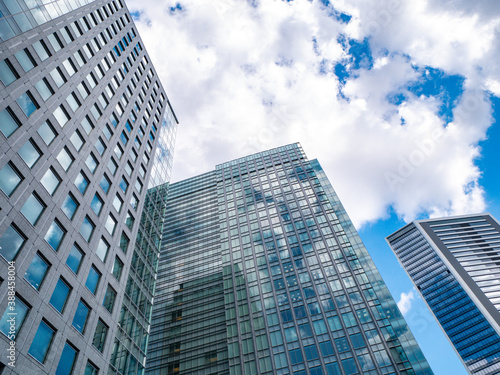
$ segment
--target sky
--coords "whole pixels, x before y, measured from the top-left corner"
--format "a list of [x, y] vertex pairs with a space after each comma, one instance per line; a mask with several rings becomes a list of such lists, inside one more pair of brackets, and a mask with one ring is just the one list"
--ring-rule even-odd
[[500, 218], [500, 174], [498, 168], [500, 141], [500, 29], [500, 8], [495, 0], [379, 0], [293, 0], [289, 1], [257, 0], [127, 0], [128, 5], [179, 121], [172, 179], [178, 181], [213, 169], [216, 164], [289, 143], [300, 142], [309, 158], [318, 158], [402, 311], [436, 375], [467, 373], [383, 238], [408, 222], [417, 219], [487, 211]]

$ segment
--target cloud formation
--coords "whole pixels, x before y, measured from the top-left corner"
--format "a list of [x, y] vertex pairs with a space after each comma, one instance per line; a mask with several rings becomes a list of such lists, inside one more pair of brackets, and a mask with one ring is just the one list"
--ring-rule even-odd
[[244, 1], [240, 0], [184, 1], [128, 0], [127, 5], [136, 15], [136, 23], [181, 124], [177, 138], [173, 178], [179, 180], [213, 169], [215, 165], [247, 154], [299, 141], [310, 158], [318, 158], [356, 226], [385, 217], [390, 207], [407, 221], [420, 216], [434, 216], [483, 211], [485, 207], [484, 193], [479, 183], [481, 172], [474, 163], [480, 155], [479, 145], [492, 121], [492, 110], [489, 95], [500, 95], [500, 71], [497, 62], [500, 57], [500, 14], [494, 1], [471, 2], [459, 0], [424, 1], [420, 0], [391, 0], [376, 2], [365, 0], [337, 1], [335, 7], [327, 1]]
[[412, 303], [415, 298], [415, 294], [413, 290], [412, 290], [408, 293], [401, 293], [400, 298], [400, 299], [397, 303], [397, 305], [402, 314], [405, 315], [409, 312], [412, 306]]

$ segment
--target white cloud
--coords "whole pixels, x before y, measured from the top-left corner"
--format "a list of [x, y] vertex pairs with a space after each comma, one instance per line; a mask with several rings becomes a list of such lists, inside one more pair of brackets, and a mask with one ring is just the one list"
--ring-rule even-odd
[[[418, 0], [391, 0], [376, 2], [365, 0], [340, 1], [334, 5], [354, 16], [348, 24], [336, 21], [319, 1], [260, 1], [256, 7], [243, 0], [181, 1], [182, 11], [169, 12], [177, 1], [130, 0], [126, 3], [132, 11], [143, 13], [137, 25], [181, 124], [177, 138], [173, 176], [175, 181], [213, 169], [215, 165], [250, 153], [299, 141], [310, 158], [318, 158], [356, 225], [384, 217], [390, 205], [407, 221], [420, 214], [445, 215], [485, 210], [484, 192], [479, 184], [481, 172], [474, 163], [480, 152], [478, 143], [486, 137], [486, 131], [491, 124], [491, 105], [483, 94], [484, 89], [497, 94], [500, 80], [499, 12], [490, 0], [475, 6], [464, 0], [429, 2]], [[454, 110], [454, 121], [446, 126], [439, 114], [442, 97], [418, 97], [405, 89], [409, 82], [420, 79], [414, 65], [431, 67], [463, 76], [465, 90]], [[362, 40], [369, 36], [374, 59], [374, 69], [360, 69], [348, 79], [342, 90], [348, 101], [339, 96], [340, 81], [333, 72], [335, 65], [347, 56], [339, 40], [341, 35]], [[387, 95], [399, 91], [406, 95], [401, 103], [388, 102]]]
[[416, 296], [414, 290], [412, 290], [407, 293], [401, 293], [399, 301], [398, 300], [397, 305], [402, 314], [405, 315], [409, 312], [412, 306], [412, 303]]

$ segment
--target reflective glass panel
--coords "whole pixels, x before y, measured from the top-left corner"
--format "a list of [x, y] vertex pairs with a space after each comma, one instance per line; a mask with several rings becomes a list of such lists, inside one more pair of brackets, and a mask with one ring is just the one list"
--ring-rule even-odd
[[64, 237], [65, 233], [65, 231], [56, 220], [51, 225], [44, 238], [51, 247], [56, 251], [58, 250], [61, 243]]
[[84, 194], [88, 186], [89, 182], [89, 181], [86, 177], [82, 172], [80, 172], [77, 177], [75, 181], [75, 185], [82, 194]]
[[49, 193], [49, 194], [53, 195], [59, 185], [61, 181], [60, 179], [54, 172], [51, 168], [49, 168], [42, 178], [41, 183]]
[[42, 213], [46, 206], [42, 202], [36, 195], [32, 194], [28, 197], [25, 203], [21, 209], [21, 213], [25, 216], [32, 225], [35, 225], [38, 219]]
[[41, 152], [39, 150], [34, 144], [32, 140], [28, 140], [18, 152], [18, 153], [29, 168], [32, 168], [33, 166], [40, 157], [41, 156]]
[[73, 368], [76, 360], [77, 354], [77, 350], [67, 343], [66, 343], [62, 352], [57, 369], [56, 370], [55, 375], [71, 375]]
[[71, 270], [76, 274], [77, 274], [80, 266], [83, 255], [82, 251], [75, 245], [73, 245], [72, 249], [71, 249], [67, 259], [66, 263]]
[[24, 236], [23, 236], [11, 225], [6, 231], [0, 239], [0, 254], [8, 261], [14, 260], [17, 254], [23, 245], [26, 240]]
[[8, 138], [20, 125], [12, 115], [8, 108], [7, 108], [0, 112], [0, 130], [4, 135], [4, 136]]
[[88, 289], [94, 294], [95, 294], [100, 278], [101, 274], [96, 270], [94, 266], [92, 266], [90, 270], [85, 284]]
[[33, 259], [24, 276], [25, 279], [37, 290], [39, 290], [45, 276], [49, 267], [48, 263], [37, 253]]
[[62, 210], [70, 220], [73, 218], [76, 211], [79, 206], [79, 204], [74, 197], [70, 194], [68, 194], [68, 195], [65, 199], [61, 207]]
[[38, 109], [38, 105], [34, 102], [28, 92], [24, 92], [16, 101], [21, 109], [25, 114], [28, 118], [29, 117]]
[[40, 127], [38, 130], [39, 134], [46, 144], [46, 145], [50, 145], [50, 144], [56, 136], [55, 132], [50, 125], [46, 122], [44, 122]]
[[28, 353], [41, 363], [44, 363], [55, 332], [52, 328], [47, 325], [44, 321], [41, 321], [34, 338], [29, 349]]
[[[12, 310], [8, 306], [0, 320], [0, 331], [10, 338], [10, 340], [13, 341], [20, 330], [27, 314], [30, 308], [19, 298], [17, 296], [15, 305]], [[15, 325], [11, 325], [12, 313], [15, 313]], [[14, 329], [11, 331], [11, 327]]]
[[73, 319], [72, 325], [82, 334], [85, 328], [90, 309], [84, 302], [80, 300]]
[[10, 164], [6, 164], [0, 171], [0, 189], [8, 196], [12, 195], [12, 194], [16, 188], [20, 183], [22, 179], [20, 175], [16, 172]]
[[59, 279], [54, 290], [51, 298], [49, 302], [53, 307], [57, 310], [62, 313], [64, 309], [66, 303], [70, 292], [71, 291], [71, 287], [61, 279]]
[[86, 216], [83, 221], [80, 229], [80, 233], [84, 238], [87, 242], [89, 242], [95, 228], [95, 224]]

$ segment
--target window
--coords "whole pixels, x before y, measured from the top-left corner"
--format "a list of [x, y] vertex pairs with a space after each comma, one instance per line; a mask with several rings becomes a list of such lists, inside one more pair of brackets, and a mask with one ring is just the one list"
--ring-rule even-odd
[[44, 101], [45, 101], [51, 97], [54, 93], [52, 89], [46, 79], [44, 78], [35, 84], [35, 87], [38, 92]]
[[80, 233], [87, 242], [90, 242], [91, 237], [95, 228], [95, 224], [92, 222], [88, 216], [86, 216], [83, 221], [80, 229]]
[[31, 55], [27, 49], [26, 49], [18, 51], [15, 55], [15, 56], [21, 66], [25, 72], [28, 72], [35, 67], [35, 64], [33, 59]]
[[108, 285], [104, 298], [103, 302], [103, 306], [111, 313], [112, 313], [117, 293], [116, 292], [110, 285]]
[[131, 198], [130, 203], [131, 207], [135, 210], [137, 210], [138, 204], [139, 202], [137, 197], [134, 193]]
[[28, 353], [37, 360], [42, 363], [44, 363], [55, 333], [55, 330], [43, 321], [41, 321], [31, 345], [29, 349]]
[[73, 93], [69, 95], [66, 99], [66, 101], [69, 106], [73, 112], [77, 112], [76, 111], [81, 105], [79, 101], [74, 92]]
[[8, 261], [14, 260], [20, 250], [26, 241], [26, 238], [11, 224], [0, 239], [0, 254]]
[[324, 357], [333, 355], [335, 354], [332, 343], [330, 341], [320, 342], [320, 349]]
[[93, 154], [92, 152], [88, 157], [85, 163], [89, 169], [92, 174], [94, 173], [99, 163]]
[[99, 319], [96, 328], [92, 344], [98, 350], [103, 353], [104, 345], [105, 343], [108, 330], [108, 326], [107, 325], [103, 323], [101, 319]]
[[87, 116], [85, 116], [81, 123], [82, 127], [88, 136], [91, 133], [94, 128], [93, 124], [91, 122]]
[[60, 152], [57, 157], [57, 159], [65, 171], [67, 171], [73, 162], [74, 160], [73, 156], [70, 154], [66, 147], [64, 147]]
[[342, 366], [344, 370], [346, 375], [349, 375], [357, 373], [358, 371], [356, 364], [353, 358], [350, 358], [342, 360]]
[[70, 220], [72, 220], [78, 207], [79, 207], [79, 204], [71, 193], [69, 193], [63, 202], [61, 209]]
[[56, 370], [55, 375], [71, 375], [73, 370], [74, 364], [75, 364], [78, 352], [73, 346], [66, 342], [60, 358], [58, 366]]
[[7, 108], [0, 112], [0, 130], [4, 135], [4, 136], [8, 138], [12, 134], [20, 127], [20, 124], [17, 118], [13, 113], [9, 107], [7, 107]]
[[42, 178], [40, 182], [49, 193], [49, 194], [53, 195], [55, 192], [61, 181], [59, 177], [52, 168], [49, 168]]
[[34, 101], [30, 93], [28, 92], [24, 92], [16, 101], [23, 112], [28, 118], [39, 108], [38, 104]]
[[43, 61], [50, 57], [50, 53], [47, 48], [43, 40], [42, 40], [35, 42], [33, 45], [33, 47], [40, 58]]
[[16, 171], [11, 163], [7, 163], [0, 171], [0, 188], [7, 196], [11, 196], [14, 191], [23, 179], [21, 175]]
[[89, 184], [89, 180], [88, 179], [82, 171], [78, 174], [78, 175], [75, 181], [75, 185], [82, 194], [84, 194]]
[[38, 252], [34, 257], [24, 276], [25, 279], [37, 290], [39, 290], [47, 272], [50, 266], [47, 261], [46, 262]]
[[295, 365], [303, 362], [303, 358], [300, 349], [295, 349], [289, 351], [291, 362], [292, 365]]
[[46, 206], [36, 194], [32, 193], [28, 198], [25, 203], [21, 209], [21, 212], [32, 225], [34, 226], [38, 220], [38, 219], [46, 207]]
[[102, 261], [104, 263], [106, 259], [110, 246], [103, 238], [101, 238], [98, 245], [96, 252], [96, 253], [98, 256]]
[[123, 205], [123, 200], [117, 193], [113, 201], [113, 206], [119, 214]]
[[33, 166], [40, 157], [42, 154], [32, 139], [29, 139], [23, 146], [18, 152], [18, 153], [29, 168], [32, 168]]
[[64, 127], [69, 120], [69, 117], [66, 112], [62, 106], [59, 106], [54, 110], [53, 115], [60, 127]]
[[99, 216], [102, 210], [103, 205], [103, 201], [102, 200], [97, 193], [96, 195], [95, 193], [94, 197], [91, 202], [91, 207], [97, 216]]
[[131, 230], [132, 230], [135, 220], [131, 213], [129, 212], [127, 212], [127, 214], [125, 218], [125, 223], [127, 227]]
[[[14, 341], [21, 328], [30, 308], [25, 302], [16, 295], [16, 300], [15, 305], [12, 310], [8, 305], [0, 321], [0, 331], [7, 336], [8, 336], [11, 341]], [[11, 325], [10, 320], [13, 315], [11, 314], [15, 314], [16, 321], [15, 319], [14, 331], [11, 331]]]
[[0, 61], [0, 79], [3, 83], [6, 86], [10, 85], [13, 82], [19, 77], [9, 61], [6, 59], [4, 60]]
[[80, 151], [85, 142], [85, 141], [79, 130], [75, 130], [75, 132], [71, 135], [70, 140], [73, 145], [77, 151]]
[[66, 81], [66, 80], [62, 74], [61, 70], [58, 68], [54, 68], [50, 73], [51, 76], [58, 87], [61, 87]]
[[95, 146], [99, 154], [100, 155], [102, 156], [106, 149], [106, 145], [100, 136], [96, 142]]
[[[56, 136], [57, 135], [53, 128], [52, 128], [47, 121], [42, 124], [38, 130], [38, 132], [41, 137], [47, 146], [50, 145], [53, 140]], [[1, 114], [0, 112], [0, 124], [2, 123]]]
[[120, 280], [120, 279], [124, 264], [123, 263], [118, 257], [115, 257], [115, 261], [113, 267], [112, 273], [114, 277], [118, 280]]
[[107, 219], [105, 225], [105, 227], [110, 234], [113, 235], [117, 222], [115, 218], [110, 214]]
[[121, 250], [125, 253], [127, 252], [128, 246], [130, 242], [129, 238], [128, 238], [124, 232], [122, 232], [120, 240], [120, 246]]
[[108, 168], [113, 176], [114, 174], [115, 176], [116, 171], [118, 167], [117, 163], [115, 162], [113, 158], [110, 158], [108, 164]]
[[84, 255], [83, 253], [75, 243], [70, 251], [70, 252], [66, 261], [66, 263], [71, 270], [76, 274], [78, 273], [81, 263], [81, 261]]
[[99, 282], [100, 281], [101, 273], [97, 271], [97, 269], [93, 265], [90, 270], [85, 284], [88, 289], [94, 294], [96, 293]]
[[97, 367], [95, 367], [92, 363], [88, 362], [87, 361], [87, 366], [86, 364], [84, 375], [98, 375], [99, 371]]
[[100, 186], [106, 194], [107, 194], [111, 185], [111, 183], [108, 177], [104, 174], [100, 182]]
[[90, 311], [90, 309], [86, 303], [81, 300], [79, 302], [73, 319], [72, 326], [76, 328], [79, 332], [83, 334], [86, 326], [87, 321]]
[[316, 345], [310, 345], [304, 347], [305, 357], [306, 355], [306, 360], [309, 361], [316, 359], [319, 357]]
[[51, 225], [44, 238], [47, 243], [56, 251], [58, 251], [63, 239], [66, 232], [66, 230], [61, 226], [57, 220], [55, 220]]

